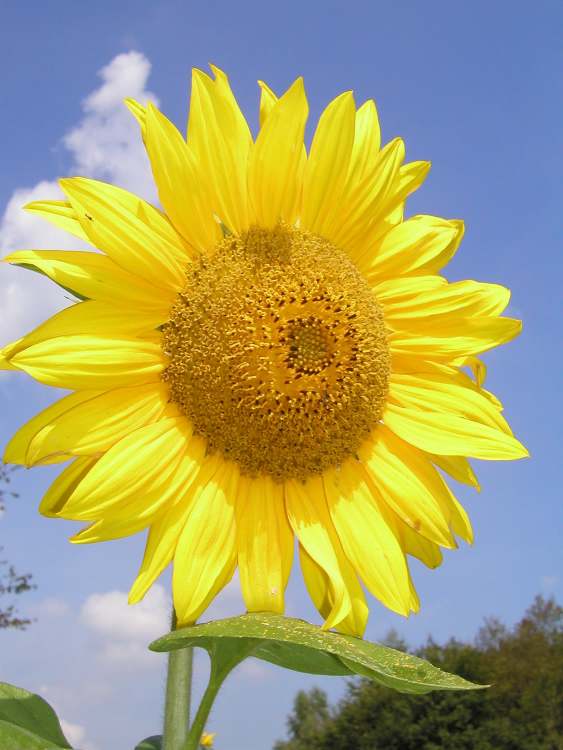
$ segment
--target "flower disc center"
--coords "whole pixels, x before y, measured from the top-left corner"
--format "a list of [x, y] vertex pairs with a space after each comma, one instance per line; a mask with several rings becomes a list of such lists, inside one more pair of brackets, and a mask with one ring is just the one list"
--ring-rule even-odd
[[297, 372], [308, 374], [318, 373], [329, 365], [335, 354], [331, 351], [329, 330], [322, 321], [314, 316], [308, 318], [295, 320], [287, 326], [287, 339], [289, 343], [289, 349], [286, 363]]
[[291, 478], [302, 479], [339, 464], [356, 453], [360, 445], [380, 419], [387, 395], [390, 359], [382, 313], [369, 286], [346, 255], [322, 238], [282, 225], [273, 230], [253, 228], [242, 237], [226, 237], [209, 257], [203, 257], [189, 268], [186, 287], [178, 297], [163, 331], [163, 348], [170, 361], [162, 376], [169, 385], [172, 399], [193, 424], [195, 433], [207, 438], [209, 448], [238, 463], [242, 472], [251, 475], [267, 474], [279, 481]]

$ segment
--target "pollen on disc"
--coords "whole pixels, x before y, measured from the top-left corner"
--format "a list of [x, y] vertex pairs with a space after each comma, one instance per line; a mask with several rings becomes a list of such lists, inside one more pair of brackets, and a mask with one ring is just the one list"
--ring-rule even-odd
[[206, 438], [211, 452], [217, 451], [239, 464], [242, 473], [254, 476], [266, 474], [279, 481], [292, 478], [302, 479], [335, 466], [353, 456], [381, 417], [388, 390], [390, 358], [382, 312], [370, 288], [346, 254], [318, 236], [284, 225], [272, 230], [253, 228], [241, 237], [226, 237], [210, 256], [199, 259], [189, 268], [186, 286], [179, 295], [163, 332], [163, 348], [170, 361], [162, 376], [169, 385], [171, 397], [193, 424], [194, 432]]

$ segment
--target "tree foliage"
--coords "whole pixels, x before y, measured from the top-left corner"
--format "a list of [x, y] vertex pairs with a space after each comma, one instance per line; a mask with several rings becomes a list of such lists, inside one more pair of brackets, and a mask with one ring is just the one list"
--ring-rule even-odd
[[[35, 588], [31, 582], [32, 574], [19, 574], [8, 561], [0, 559], [0, 600], [5, 601], [7, 597], [10, 604], [0, 606], [0, 629], [9, 628], [25, 629], [31, 622], [31, 620], [20, 617], [12, 598]], [[14, 498], [18, 495], [9, 488], [11, 478], [10, 473], [6, 467], [0, 465], [0, 514], [4, 512], [6, 500], [10, 497]], [[0, 546], [0, 555], [2, 548]]]
[[[288, 740], [275, 743], [276, 750], [563, 750], [563, 608], [539, 595], [517, 625], [510, 629], [495, 619], [486, 620], [473, 643], [463, 643], [453, 639], [442, 646], [430, 640], [415, 653], [442, 668], [473, 681], [491, 685], [490, 689], [463, 693], [437, 692], [422, 696], [411, 696], [388, 690], [366, 680], [349, 682], [346, 696], [335, 708], [328, 705], [326, 694], [317, 688], [296, 695], [293, 711], [288, 720]], [[406, 648], [404, 644], [392, 633], [389, 645]]]
[[5, 508], [5, 502], [8, 497], [17, 497], [17, 493], [10, 490], [9, 486], [11, 482], [11, 471], [5, 466], [0, 463], [0, 514], [4, 512]]

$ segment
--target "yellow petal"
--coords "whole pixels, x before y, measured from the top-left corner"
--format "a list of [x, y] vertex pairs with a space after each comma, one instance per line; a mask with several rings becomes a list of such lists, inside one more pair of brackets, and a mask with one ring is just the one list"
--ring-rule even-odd
[[443, 481], [445, 486], [449, 493], [449, 502], [444, 507], [444, 512], [449, 514], [449, 523], [453, 532], [469, 544], [473, 544], [474, 536], [472, 526], [468, 514], [449, 488], [444, 479]]
[[275, 482], [268, 476], [253, 478], [241, 477], [236, 509], [238, 560], [242, 592], [247, 609], [252, 612], [269, 611], [284, 613], [284, 593], [290, 573], [293, 558], [294, 538], [285, 511], [283, 485]]
[[[186, 143], [176, 128], [157, 108], [153, 107], [150, 114], [151, 125], [150, 142], [147, 136], [148, 109], [134, 99], [125, 99], [126, 105], [139, 124], [152, 167], [160, 198], [170, 216], [175, 217], [174, 221], [178, 229], [194, 248], [204, 252], [210, 249], [219, 237], [219, 230], [212, 218], [212, 207], [208, 196], [197, 175], [197, 166], [192, 153], [186, 147]], [[174, 179], [183, 179], [195, 189], [189, 191], [181, 181], [176, 187], [182, 194], [178, 200], [174, 190]], [[189, 226], [191, 217], [194, 226]], [[189, 213], [184, 216], [185, 208]]]
[[340, 205], [334, 207], [330, 223], [326, 230], [329, 237], [336, 245], [345, 249], [355, 258], [357, 254], [361, 256], [359, 249], [363, 249], [370, 234], [370, 227], [377, 224], [377, 220], [381, 213], [379, 207], [384, 204], [398, 177], [400, 166], [404, 158], [404, 143], [398, 137], [385, 146], [378, 154], [371, 169], [360, 179], [355, 175], [350, 174]]
[[124, 99], [125, 104], [140, 126], [143, 141], [146, 141], [146, 107], [136, 100], [129, 97]]
[[337, 626], [349, 616], [352, 606], [351, 599], [331, 536], [330, 529], [333, 525], [328, 512], [321, 477], [313, 477], [304, 484], [295, 480], [288, 480], [285, 485], [286, 508], [290, 524], [300, 543], [309, 555], [328, 576], [333, 592], [330, 612], [326, 614], [326, 620], [323, 627], [327, 629]]
[[520, 442], [510, 435], [498, 429], [472, 420], [466, 417], [450, 413], [427, 412], [388, 404], [383, 417], [386, 425], [401, 438], [424, 451], [440, 455], [465, 455], [486, 460], [514, 460], [528, 456], [528, 452]]
[[[473, 544], [473, 532], [470, 520], [463, 506], [459, 503], [446, 482], [424, 458], [419, 464], [417, 470], [429, 485], [433, 485], [435, 492], [435, 498], [441, 510], [443, 516], [452, 534], [456, 534], [468, 543]], [[404, 550], [422, 561], [427, 566], [433, 568], [440, 564], [442, 560], [442, 554], [436, 544], [425, 539], [421, 535], [405, 524], [401, 525], [402, 519], [395, 517], [398, 525], [397, 532]]]
[[43, 515], [49, 517], [57, 517], [61, 512], [68, 499], [76, 487], [84, 478], [95, 465], [98, 459], [91, 457], [79, 457], [68, 466], [59, 475], [51, 485], [41, 501], [39, 508], [39, 512]]
[[198, 481], [193, 498], [189, 501], [189, 511], [177, 544], [174, 557], [173, 586], [174, 603], [179, 626], [194, 623], [216, 595], [232, 577], [236, 563], [235, 503], [239, 473], [235, 464], [225, 462], [220, 456], [215, 462], [216, 470], [205, 484]]
[[157, 109], [149, 103], [147, 110], [146, 125], [146, 146], [161, 203], [176, 229], [193, 248], [207, 254], [221, 238], [220, 228], [213, 217], [213, 209], [210, 197], [204, 182], [204, 176], [199, 169], [193, 154], [181, 135], [172, 123]]
[[33, 201], [24, 206], [24, 210], [30, 213], [35, 214], [49, 221], [55, 225], [86, 242], [90, 243], [90, 239], [84, 231], [72, 206], [69, 202], [54, 200], [45, 200], [43, 201]]
[[405, 200], [408, 196], [418, 189], [427, 176], [431, 166], [430, 161], [415, 161], [403, 165], [399, 170], [398, 178], [393, 189], [387, 197], [385, 203], [381, 206], [380, 213], [381, 217], [387, 216], [397, 209]]
[[383, 499], [400, 518], [413, 529], [429, 540], [446, 547], [451, 548], [456, 547], [437, 495], [447, 495], [441, 478], [424, 455], [398, 438], [384, 425], [379, 424], [371, 437], [361, 448], [360, 457], [370, 477]]
[[90, 300], [72, 305], [56, 314], [24, 337], [9, 345], [3, 350], [6, 357], [13, 357], [17, 352], [48, 339], [78, 334], [110, 336], [131, 336], [154, 335], [156, 328], [168, 319], [168, 313], [164, 315], [158, 311], [139, 311], [133, 316], [129, 305], [109, 305], [104, 302]]
[[419, 357], [429, 359], [450, 361], [462, 356], [466, 356], [483, 352], [514, 339], [521, 331], [522, 326], [521, 321], [509, 318], [483, 317], [465, 318], [452, 315], [443, 318], [423, 318], [412, 324], [410, 330], [404, 329], [394, 331], [389, 337], [389, 344], [392, 355]]
[[[99, 395], [100, 391], [93, 390], [71, 394], [59, 400], [40, 412], [18, 429], [6, 446], [3, 459], [5, 463], [29, 466], [31, 463], [28, 457], [29, 447], [36, 436], [47, 426], [68, 411], [81, 404]], [[68, 460], [68, 456], [53, 457], [50, 462], [55, 463]]]
[[264, 125], [268, 116], [278, 99], [276, 95], [266, 83], [260, 80], [259, 79], [258, 84], [261, 90], [259, 120], [260, 128]]
[[144, 556], [138, 575], [133, 583], [128, 596], [128, 604], [135, 604], [142, 600], [151, 586], [173, 559], [175, 548], [189, 510], [188, 506], [175, 504], [172, 508], [158, 517], [151, 525], [147, 539]]
[[252, 141], [252, 136], [247, 122], [231, 89], [228, 76], [214, 64], [209, 65], [216, 80], [212, 80], [210, 89], [218, 121], [222, 128], [225, 136], [229, 141], [231, 147], [237, 154], [237, 158], [244, 170]]
[[[135, 534], [147, 528], [155, 516], [144, 514], [131, 517], [110, 518], [92, 522], [68, 539], [73, 544], [91, 544], [121, 539]], [[64, 518], [64, 510], [57, 516]]]
[[502, 431], [509, 435], [512, 434], [509, 425], [489, 399], [487, 399], [465, 374], [459, 372], [454, 376], [427, 373], [419, 374], [402, 374], [392, 373], [389, 382], [389, 403], [410, 409], [441, 414], [454, 414]]
[[107, 513], [119, 517], [126, 515], [139, 515], [149, 508], [153, 511], [155, 498], [161, 505], [173, 496], [182, 482], [178, 483], [179, 467], [191, 434], [183, 417], [178, 418], [170, 417], [141, 427], [128, 434], [112, 446], [100, 459], [96, 465], [76, 488], [65, 504], [64, 517], [78, 520], [95, 520]]
[[415, 273], [437, 273], [454, 255], [462, 239], [464, 232], [463, 222], [456, 220], [449, 220], [427, 215], [417, 215], [395, 226], [374, 244], [369, 259], [361, 269], [368, 280], [375, 282], [382, 279]]
[[[87, 544], [113, 540], [132, 535], [150, 526], [151, 532], [160, 525], [163, 518], [171, 519], [176, 516], [178, 503], [182, 504], [182, 513], [185, 509], [182, 501], [191, 485], [197, 477], [205, 455], [206, 443], [200, 438], [192, 437], [189, 442], [172, 478], [171, 485], [163, 495], [153, 493], [148, 503], [141, 510], [135, 509], [133, 513], [130, 505], [112, 511], [108, 517], [92, 522], [69, 539], [74, 544]], [[64, 507], [58, 516], [65, 517]]]
[[275, 104], [262, 127], [250, 156], [248, 179], [250, 199], [253, 207], [255, 219], [260, 226], [269, 228], [274, 227], [281, 219], [290, 225], [295, 221], [301, 196], [302, 180], [305, 158], [303, 143], [304, 131], [308, 113], [308, 106], [302, 78], [299, 78]]
[[[435, 568], [442, 563], [442, 555], [440, 547], [434, 542], [427, 539], [408, 525], [385, 501], [374, 481], [369, 471], [362, 467], [362, 478], [370, 488], [372, 501], [380, 514], [395, 536], [404, 555], [410, 555], [415, 557], [428, 567]], [[418, 611], [412, 607], [413, 599], [413, 587], [407, 563], [408, 585], [410, 591], [409, 598], [409, 606], [411, 610]]]
[[186, 264], [187, 259], [193, 255], [193, 250], [178, 233], [166, 215], [162, 211], [135, 194], [109, 183], [81, 178], [73, 178], [73, 182], [79, 179], [82, 184], [86, 184], [102, 198], [107, 202], [119, 204], [130, 213], [137, 217], [149, 230], [156, 246], [163, 248], [163, 252], [174, 257], [182, 265]]
[[408, 615], [410, 598], [409, 575], [404, 555], [397, 538], [376, 506], [372, 492], [360, 473], [360, 465], [343, 464], [340, 470], [330, 470], [322, 476], [330, 514], [346, 555], [371, 593], [398, 614]]
[[425, 179], [431, 167], [431, 163], [427, 161], [417, 161], [405, 164], [399, 167], [398, 172], [390, 188], [377, 206], [377, 209], [372, 219], [372, 225], [374, 229], [373, 238], [379, 237], [379, 231], [377, 225], [383, 221], [394, 215], [396, 211], [401, 210], [407, 197], [419, 187]]
[[472, 373], [476, 383], [481, 387], [485, 381], [487, 372], [487, 368], [484, 362], [476, 356], [464, 356], [458, 358], [451, 363], [459, 367], [468, 367]]
[[490, 400], [490, 401], [498, 411], [502, 412], [504, 408], [502, 402], [491, 392], [481, 387], [480, 391], [486, 398]]
[[302, 227], [312, 232], [326, 236], [325, 231], [331, 224], [335, 212], [339, 211], [340, 203], [344, 189], [354, 141], [355, 119], [355, 107], [352, 92], [345, 92], [332, 101], [321, 115], [313, 140], [304, 178], [302, 216]]
[[[147, 527], [150, 522], [144, 517], [141, 519], [134, 517], [135, 518], [117, 519], [111, 518], [92, 522], [70, 537], [69, 541], [74, 544], [86, 544], [97, 543], [119, 539], [135, 534]], [[57, 517], [64, 517], [64, 512]]]
[[467, 458], [463, 456], [441, 456], [433, 454], [428, 454], [433, 463], [458, 482], [474, 487], [478, 491], [480, 491], [480, 486], [477, 478]]
[[480, 393], [490, 401], [499, 412], [502, 412], [504, 408], [503, 405], [496, 395], [482, 387], [486, 379], [487, 367], [483, 361], [474, 355], [462, 356], [452, 360], [451, 365], [455, 367], [467, 367], [471, 373]]
[[152, 211], [150, 205], [135, 196], [127, 193], [127, 197], [120, 201], [123, 191], [89, 179], [76, 177], [60, 180], [60, 185], [69, 198], [83, 228], [93, 245], [103, 251], [116, 263], [125, 270], [138, 275], [159, 287], [182, 290], [185, 279], [185, 264], [189, 258], [187, 252], [179, 255], [180, 241], [171, 242], [168, 237], [153, 228], [143, 217]]
[[[4, 350], [0, 350], [0, 370], [9, 371], [17, 371], [17, 369], [8, 359]], [[4, 349], [8, 350], [15, 344], [12, 344]], [[17, 344], [21, 339], [13, 343]]]
[[205, 458], [206, 446], [206, 441], [200, 438], [193, 437], [186, 448], [186, 455], [184, 460], [191, 460], [194, 465], [193, 473], [178, 494], [174, 501], [155, 518], [151, 524], [145, 548], [143, 560], [138, 574], [129, 593], [129, 603], [133, 604], [141, 600], [156, 579], [173, 559], [178, 539], [186, 521], [194, 495], [192, 488], [198, 487], [208, 482], [210, 474], [209, 469], [210, 462], [214, 472], [216, 468], [216, 461]]
[[381, 134], [376, 106], [374, 100], [368, 100], [356, 111], [354, 142], [349, 167], [348, 181], [360, 182], [368, 174], [372, 174], [377, 160], [381, 142]]
[[471, 281], [463, 281], [439, 286], [434, 289], [422, 291], [415, 297], [406, 298], [399, 292], [395, 300], [391, 294], [382, 298], [386, 320], [390, 326], [396, 329], [411, 328], [418, 323], [423, 327], [428, 318], [440, 317], [447, 320], [449, 315], [486, 317], [500, 315], [506, 307], [510, 298], [510, 291], [501, 285]]
[[419, 357], [415, 357], [405, 354], [398, 354], [392, 351], [392, 360], [391, 371], [398, 373], [410, 373], [414, 374], [429, 373], [433, 373], [454, 375], [459, 371], [449, 363], [429, 360]]
[[356, 253], [355, 262], [362, 271], [369, 265], [372, 254], [373, 247], [393, 228], [404, 221], [405, 203], [404, 201], [396, 206], [389, 214], [380, 218], [374, 223], [370, 223], [369, 231], [364, 238], [363, 242], [359, 242], [361, 250]]
[[[103, 517], [80, 531], [80, 532], [69, 540], [74, 543], [89, 543], [116, 539], [135, 534], [158, 521], [161, 515], [172, 509], [185, 494], [198, 475], [204, 455], [204, 450], [197, 450], [198, 458], [194, 461], [194, 451], [189, 443], [178, 462], [174, 461], [165, 486], [160, 486], [152, 480], [138, 491], [142, 498], [141, 504], [135, 495], [121, 497], [120, 501], [107, 506], [101, 511]], [[80, 513], [80, 517], [66, 505], [58, 516], [72, 520], [90, 520], [100, 517], [98, 511]], [[195, 441], [199, 447], [202, 441], [198, 438], [191, 438], [190, 443]]]
[[[336, 542], [335, 551], [338, 557], [339, 565], [349, 593], [351, 602], [351, 608], [349, 614], [334, 626], [338, 631], [347, 634], [362, 637], [365, 631], [369, 612], [363, 591], [353, 568], [345, 557], [338, 540], [335, 536]], [[319, 566], [300, 544], [299, 549], [299, 556], [302, 573], [307, 589], [316, 608], [326, 620], [334, 609], [337, 593], [331, 580], [323, 568]]]
[[76, 405], [70, 406], [61, 414], [53, 417], [29, 442], [26, 458], [27, 465], [51, 461], [58, 456], [85, 455], [97, 455], [106, 451], [123, 438], [141, 427], [159, 420], [166, 408], [170, 397], [168, 387], [163, 384], [154, 383], [130, 388], [121, 388], [97, 395], [86, 392], [87, 399], [78, 399]]
[[443, 560], [442, 552], [438, 544], [427, 539], [410, 527], [398, 517], [399, 528], [399, 537], [401, 541], [401, 545], [405, 553], [417, 558], [421, 562], [429, 568], [434, 569], [440, 566]]
[[10, 358], [14, 365], [44, 384], [62, 388], [75, 389], [106, 389], [148, 383], [157, 382], [164, 367], [162, 350], [158, 341], [136, 339], [101, 337], [82, 335], [72, 335], [46, 340], [20, 351]]
[[[465, 510], [457, 500], [449, 487], [443, 478], [430, 463], [427, 456], [403, 443], [403, 455], [410, 455], [413, 470], [417, 475], [434, 493], [435, 500], [446, 523], [452, 534], [456, 534], [469, 543], [473, 543], [473, 532], [469, 518]], [[435, 567], [441, 563], [442, 557], [440, 550], [436, 548], [435, 543], [428, 540], [420, 542], [421, 534], [406, 525], [400, 517], [395, 516], [396, 520], [396, 530], [401, 541], [402, 547], [407, 553], [415, 556], [430, 567]], [[394, 446], [397, 453], [401, 450], [401, 440]]]
[[379, 303], [384, 306], [385, 310], [393, 305], [398, 305], [401, 303], [407, 304], [425, 293], [438, 292], [442, 289], [447, 287], [447, 281], [443, 277], [435, 275], [412, 276], [407, 276], [390, 279], [378, 280], [372, 287]]
[[109, 258], [99, 253], [84, 251], [45, 251], [21, 250], [10, 254], [3, 259], [5, 262], [40, 272], [76, 296], [84, 298], [130, 305], [135, 309], [160, 311], [163, 316], [167, 313], [174, 302], [175, 294], [172, 290], [159, 289], [152, 284], [122, 269]]
[[214, 211], [225, 225], [233, 232], [239, 234], [249, 227], [247, 183], [247, 168], [251, 139], [250, 131], [230, 88], [226, 74], [214, 67], [215, 81], [201, 71], [193, 69], [188, 132], [188, 143], [197, 160], [200, 172], [209, 186]]

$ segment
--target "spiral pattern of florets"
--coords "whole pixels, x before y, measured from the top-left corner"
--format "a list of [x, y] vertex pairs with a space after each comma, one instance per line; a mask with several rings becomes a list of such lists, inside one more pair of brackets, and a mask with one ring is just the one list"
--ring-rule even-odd
[[241, 237], [227, 236], [210, 256], [199, 259], [188, 270], [186, 285], [173, 306], [169, 322], [163, 327], [163, 348], [170, 361], [162, 376], [169, 385], [171, 397], [194, 426], [194, 432], [207, 439], [210, 452], [220, 451], [224, 457], [237, 462], [242, 473], [254, 476], [268, 474], [278, 481], [292, 478], [303, 479], [340, 464], [355, 453], [382, 416], [388, 389], [390, 358], [382, 312], [369, 286], [345, 253], [318, 236], [284, 225], [272, 230], [253, 228]]

